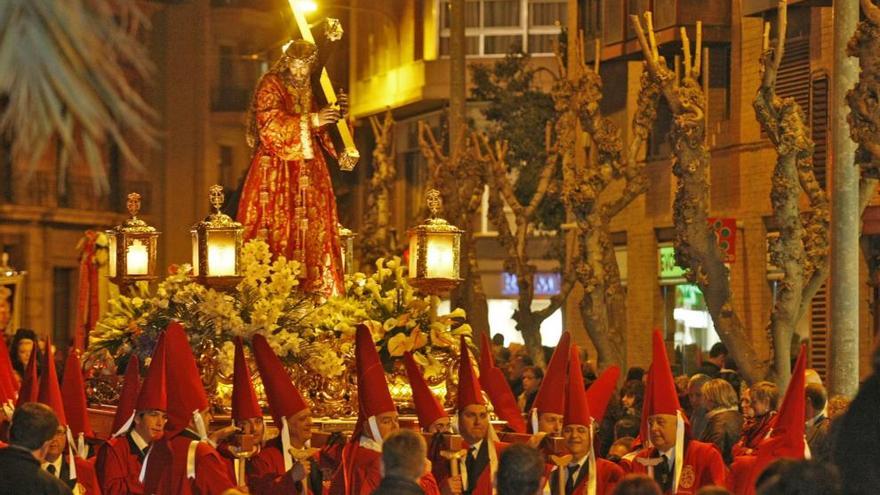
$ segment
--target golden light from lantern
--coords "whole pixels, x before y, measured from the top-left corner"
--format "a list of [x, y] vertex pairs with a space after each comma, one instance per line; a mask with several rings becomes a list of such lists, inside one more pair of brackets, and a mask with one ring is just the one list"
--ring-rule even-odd
[[240, 272], [240, 264], [243, 230], [242, 225], [220, 211], [225, 198], [222, 187], [218, 185], [214, 185], [209, 188], [209, 196], [211, 204], [215, 211], [192, 228], [191, 233], [192, 239], [193, 275], [200, 284], [219, 289], [228, 289], [236, 286], [242, 278]]
[[354, 239], [357, 235], [351, 230], [338, 223], [337, 225], [340, 242], [340, 247], [343, 271], [346, 274], [353, 274], [356, 270], [354, 264]]
[[317, 11], [318, 7], [317, 3], [312, 0], [287, 0], [292, 10], [308, 14]]
[[464, 231], [438, 217], [442, 204], [439, 191], [431, 188], [427, 194], [427, 204], [432, 216], [423, 224], [409, 230], [409, 283], [426, 294], [438, 295], [448, 292], [461, 282], [459, 275], [461, 235]]
[[157, 240], [160, 233], [137, 216], [141, 207], [141, 196], [137, 193], [129, 193], [127, 199], [127, 206], [130, 216], [126, 221], [107, 232], [109, 243], [109, 259], [108, 268], [110, 280], [116, 284], [124, 291], [132, 284], [141, 281], [150, 281], [156, 279]]

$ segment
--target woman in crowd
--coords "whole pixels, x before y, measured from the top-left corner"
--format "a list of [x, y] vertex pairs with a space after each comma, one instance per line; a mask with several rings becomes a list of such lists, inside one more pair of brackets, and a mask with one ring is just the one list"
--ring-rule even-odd
[[743, 417], [739, 410], [738, 399], [736, 392], [731, 384], [725, 380], [720, 378], [710, 380], [703, 385], [702, 390], [703, 400], [708, 411], [706, 416], [707, 424], [699, 441], [716, 444], [725, 462], [728, 466], [733, 460], [732, 447], [740, 439], [743, 423]]
[[24, 328], [19, 328], [14, 336], [10, 348], [10, 358], [19, 382], [24, 375], [27, 365], [32, 353], [36, 353], [35, 357], [38, 368], [38, 374], [40, 371], [41, 355], [36, 334], [33, 330]]

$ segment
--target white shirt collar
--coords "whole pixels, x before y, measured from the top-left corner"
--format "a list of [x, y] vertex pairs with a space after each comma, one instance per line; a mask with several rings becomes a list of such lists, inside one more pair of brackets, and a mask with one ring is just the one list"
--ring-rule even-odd
[[675, 461], [675, 445], [669, 449], [662, 452], [658, 451], [659, 455], [664, 455], [667, 457], [669, 466], [671, 472], [674, 472], [673, 469]]
[[135, 429], [131, 429], [129, 433], [136, 446], [142, 451], [145, 451], [149, 446], [149, 442], [143, 439]]
[[821, 412], [820, 412], [815, 416], [806, 421], [806, 426], [809, 427], [815, 426], [815, 425], [820, 419], [824, 418], [824, 411], [823, 411]]
[[55, 467], [55, 471], [54, 475], [60, 478], [63, 461], [64, 452], [61, 456], [60, 454], [57, 459], [53, 462], [43, 462], [41, 465], [42, 469], [48, 471], [47, 467], [51, 465]]
[[483, 439], [469, 446], [469, 452], [471, 448], [473, 448], [474, 456], [478, 455], [479, 452], [483, 442], [484, 442], [484, 439]]

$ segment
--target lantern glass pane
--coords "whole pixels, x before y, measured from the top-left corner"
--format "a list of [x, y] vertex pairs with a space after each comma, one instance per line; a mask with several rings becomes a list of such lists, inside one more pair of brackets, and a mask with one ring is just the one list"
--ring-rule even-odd
[[117, 270], [117, 243], [116, 234], [108, 234], [109, 242], [109, 252], [108, 271], [110, 277], [115, 277]]
[[417, 233], [413, 232], [410, 237], [409, 252], [409, 256], [408, 277], [415, 277], [419, 276], [417, 269], [418, 263], [418, 241], [419, 237]]
[[426, 262], [427, 272], [427, 278], [441, 278], [452, 279], [457, 278], [457, 274], [455, 265], [454, 246], [454, 237], [447, 234], [435, 234], [430, 233], [426, 236], [427, 250]]
[[237, 253], [236, 252], [236, 237], [234, 231], [207, 231], [207, 276], [233, 276], [237, 275], [236, 264]]
[[131, 240], [126, 247], [126, 275], [148, 275], [149, 259], [148, 246], [140, 239], [136, 238]]
[[192, 267], [193, 275], [198, 276], [199, 274], [199, 268], [200, 264], [199, 255], [199, 249], [198, 234], [196, 230], [191, 230], [192, 257]]

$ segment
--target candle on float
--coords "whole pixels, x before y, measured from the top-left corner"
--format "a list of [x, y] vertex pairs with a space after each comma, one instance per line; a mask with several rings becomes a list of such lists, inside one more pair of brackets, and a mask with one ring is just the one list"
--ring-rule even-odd
[[213, 239], [209, 239], [208, 246], [208, 276], [232, 276], [236, 275], [236, 254], [234, 242], [229, 242], [224, 239], [218, 239], [215, 243]]
[[143, 244], [140, 240], [136, 239], [128, 246], [126, 254], [126, 267], [127, 275], [148, 275], [148, 255], [147, 246]]

